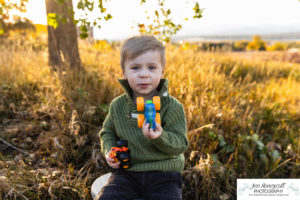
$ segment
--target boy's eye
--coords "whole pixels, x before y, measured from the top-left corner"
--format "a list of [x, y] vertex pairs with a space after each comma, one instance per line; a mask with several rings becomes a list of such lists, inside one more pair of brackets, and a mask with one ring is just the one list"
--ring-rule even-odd
[[138, 70], [140, 68], [138, 66], [134, 66], [130, 68], [133, 70]]
[[156, 66], [150, 66], [148, 67], [151, 71], [152, 70], [156, 69]]

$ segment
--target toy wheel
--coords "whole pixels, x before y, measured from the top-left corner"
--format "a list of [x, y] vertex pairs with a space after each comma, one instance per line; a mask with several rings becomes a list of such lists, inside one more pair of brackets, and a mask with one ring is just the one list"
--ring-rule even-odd
[[128, 152], [124, 152], [120, 155], [120, 158], [121, 162], [122, 162], [126, 163], [124, 162], [129, 162], [130, 156]]
[[154, 96], [153, 99], [153, 104], [155, 105], [155, 109], [158, 110], [160, 110], [161, 106], [160, 97], [158, 96]]
[[143, 124], [145, 119], [143, 118], [145, 118], [143, 114], [139, 114], [137, 119], [138, 121], [138, 127], [141, 128], [142, 128]]
[[117, 146], [120, 147], [128, 147], [128, 142], [125, 140], [120, 140], [118, 141], [117, 142]]
[[137, 97], [136, 101], [137, 107], [137, 111], [143, 111], [144, 109], [144, 98], [142, 97]]
[[157, 123], [159, 123], [161, 126], [161, 118], [160, 113], [156, 113], [156, 119], [155, 119]]
[[126, 169], [128, 169], [130, 167], [130, 163], [128, 162], [124, 162], [126, 163], [121, 163], [121, 168]]

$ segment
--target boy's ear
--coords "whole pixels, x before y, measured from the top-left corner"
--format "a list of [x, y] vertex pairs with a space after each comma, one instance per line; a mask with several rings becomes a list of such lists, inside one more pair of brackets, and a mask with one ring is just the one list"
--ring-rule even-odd
[[127, 77], [124, 70], [122, 70], [122, 74], [124, 79], [127, 79]]

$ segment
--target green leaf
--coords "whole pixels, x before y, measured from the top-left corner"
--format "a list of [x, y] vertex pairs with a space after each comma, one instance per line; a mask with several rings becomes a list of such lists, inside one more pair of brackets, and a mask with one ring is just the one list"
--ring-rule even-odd
[[[82, 88], [78, 88], [77, 91], [80, 95], [80, 96], [84, 97], [86, 94], [86, 93]], [[80, 35], [80, 37], [81, 37], [81, 36]]]
[[258, 140], [259, 141], [256, 141], [257, 148], [260, 150], [263, 150], [265, 146], [262, 142]]
[[83, 4], [82, 0], [79, 2], [78, 1], [77, 7], [78, 9], [82, 9], [83, 11], [84, 7], [84, 2]]
[[87, 26], [85, 25], [81, 25], [80, 27], [80, 31], [83, 32], [87, 32], [88, 30]]
[[67, 23], [68, 19], [64, 17], [64, 18], [61, 19], [61, 21], [63, 24]]
[[194, 8], [193, 9], [195, 13], [196, 14], [192, 17], [195, 18], [201, 18], [202, 16], [203, 9], [200, 9], [199, 3], [197, 2], [196, 1]]
[[219, 161], [218, 156], [216, 154], [212, 154], [211, 156], [214, 163], [218, 163]]
[[169, 8], [167, 11], [167, 15], [170, 15], [171, 14], [171, 10]]
[[110, 14], [106, 14], [108, 15], [103, 18], [107, 21], [112, 18], [112, 15]]
[[275, 161], [277, 161], [280, 157], [280, 152], [279, 151], [275, 149], [276, 150], [272, 151], [271, 156], [272, 156], [272, 160]]
[[259, 140], [259, 136], [256, 134], [254, 134], [253, 133], [252, 138], [254, 141], [258, 141]]
[[94, 2], [86, 2], [86, 7], [87, 7], [89, 11], [93, 11], [94, 6]]
[[58, 21], [58, 15], [55, 13], [48, 13], [47, 17], [47, 21], [48, 25], [53, 27], [55, 29], [57, 28], [59, 24]]
[[227, 144], [226, 141], [225, 141], [223, 136], [221, 135], [219, 135], [218, 138], [219, 142], [219, 146], [222, 147], [226, 145]]
[[106, 12], [106, 8], [104, 8], [103, 3], [103, 1], [101, 0], [99, 0], [99, 5], [98, 6], [100, 9], [101, 13], [105, 13]]
[[215, 139], [217, 137], [215, 133], [211, 131], [210, 130], [208, 134], [211, 139]]
[[80, 33], [80, 38], [82, 39], [86, 39], [88, 37], [88, 33]]
[[217, 154], [213, 154], [211, 155], [213, 162], [212, 166], [214, 167], [218, 167], [222, 166], [222, 163], [219, 161], [218, 156]]
[[261, 154], [259, 154], [260, 159], [261, 159], [265, 164], [268, 163], [269, 160], [268, 159], [267, 155], [263, 153]]
[[223, 148], [226, 153], [230, 153], [234, 151], [235, 149], [236, 148], [232, 145], [228, 145]]

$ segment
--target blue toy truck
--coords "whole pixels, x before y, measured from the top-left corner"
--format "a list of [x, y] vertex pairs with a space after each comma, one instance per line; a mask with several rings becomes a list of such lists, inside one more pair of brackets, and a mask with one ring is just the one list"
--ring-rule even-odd
[[160, 99], [160, 97], [158, 96], [154, 96], [153, 99], [153, 101], [149, 100], [144, 103], [144, 98], [142, 97], [138, 97], [136, 103], [137, 101], [137, 111], [144, 111], [144, 114], [139, 114], [137, 119], [138, 121], [138, 127], [141, 128], [142, 128], [144, 122], [146, 119], [146, 123], [149, 123], [149, 129], [156, 129], [156, 123], [157, 121], [160, 125], [161, 124], [161, 120], [160, 113], [155, 112], [158, 111], [159, 111], [161, 106]]

